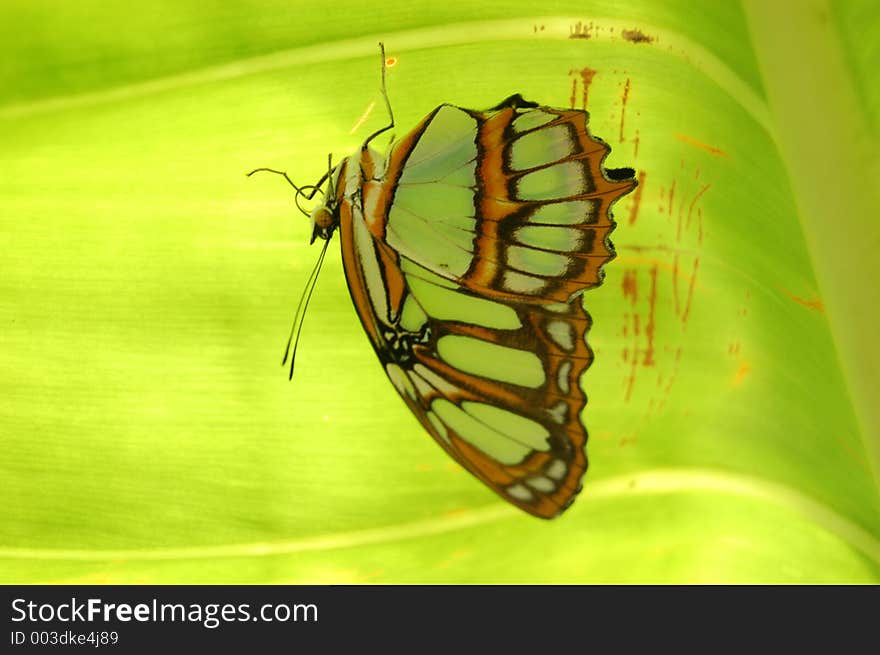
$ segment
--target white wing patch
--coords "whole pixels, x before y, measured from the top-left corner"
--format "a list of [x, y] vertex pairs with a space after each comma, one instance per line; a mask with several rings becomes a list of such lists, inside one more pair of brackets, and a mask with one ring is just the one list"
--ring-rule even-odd
[[524, 274], [511, 270], [505, 270], [503, 277], [502, 283], [505, 289], [511, 292], [526, 295], [539, 295], [547, 286], [546, 280], [536, 277]]
[[531, 501], [534, 497], [531, 491], [521, 484], [515, 484], [508, 487], [506, 490], [509, 495], [514, 498], [521, 501]]
[[565, 361], [560, 364], [557, 374], [557, 385], [561, 393], [567, 395], [570, 391], [570, 375], [572, 368], [572, 362], [568, 361]]
[[555, 422], [561, 425], [565, 424], [568, 416], [568, 406], [564, 401], [560, 400], [553, 407], [546, 410], [547, 412]]
[[386, 372], [389, 378], [402, 396], [408, 396], [415, 401], [417, 399], [414, 386], [409, 377], [399, 365], [390, 362], [386, 367]]
[[578, 161], [567, 161], [526, 174], [517, 181], [517, 195], [519, 200], [548, 200], [575, 196], [590, 192], [592, 186], [585, 177], [584, 163]]
[[505, 434], [510, 438], [535, 450], [544, 451], [548, 449], [547, 439], [550, 435], [549, 431], [540, 423], [507, 410], [492, 405], [465, 400], [462, 404], [462, 409], [485, 425], [492, 426]]
[[528, 218], [529, 223], [560, 225], [572, 225], [597, 222], [598, 213], [601, 202], [596, 199], [554, 202], [540, 205]]
[[[413, 368], [413, 372], [419, 377], [428, 385], [428, 393], [422, 393], [423, 396], [429, 396], [431, 387], [445, 395], [450, 395], [457, 394], [460, 390], [454, 385], [450, 383], [443, 378], [432, 371], [421, 363], [417, 363]], [[418, 384], [417, 378], [413, 378], [414, 383]]]
[[493, 427], [478, 420], [445, 398], [437, 398], [431, 404], [431, 409], [446, 425], [463, 439], [487, 455], [506, 465], [513, 465], [519, 463], [532, 452], [532, 448], [511, 438]]
[[570, 263], [570, 258], [566, 255], [552, 253], [522, 246], [511, 246], [506, 249], [507, 264], [512, 267], [528, 273], [549, 277], [556, 277], [564, 275], [568, 270]]
[[566, 475], [568, 468], [565, 462], [559, 459], [554, 459], [547, 467], [545, 471], [546, 475], [555, 480], [562, 480]]
[[556, 484], [550, 479], [544, 476], [535, 476], [526, 480], [527, 485], [540, 492], [547, 493], [552, 493], [556, 488]]
[[556, 162], [574, 154], [576, 143], [571, 138], [568, 125], [563, 124], [528, 133], [516, 138], [510, 146], [511, 168], [521, 171]]
[[583, 236], [583, 232], [577, 228], [535, 225], [526, 225], [518, 228], [513, 235], [519, 243], [527, 246], [562, 252], [572, 252], [580, 249]]
[[560, 320], [550, 320], [546, 326], [546, 331], [553, 341], [563, 350], [567, 352], [572, 352], [575, 347], [575, 332], [573, 327], [570, 323]]
[[508, 306], [472, 295], [462, 291], [455, 291], [438, 285], [423, 278], [412, 275], [407, 278], [410, 290], [420, 306], [427, 314], [436, 319], [464, 321], [496, 329], [518, 329], [521, 323], [515, 311]]
[[533, 110], [524, 112], [515, 118], [512, 123], [512, 127], [517, 133], [521, 133], [529, 131], [545, 125], [557, 119], [558, 115], [539, 110]]
[[436, 348], [440, 358], [453, 367], [472, 375], [531, 388], [537, 388], [543, 385], [546, 379], [541, 359], [534, 353], [504, 346], [474, 338], [460, 335], [444, 335], [437, 340]]
[[446, 427], [433, 411], [426, 411], [426, 415], [429, 421], [441, 437], [448, 443], [450, 443], [448, 432]]
[[[374, 247], [372, 234], [368, 230], [364, 221], [355, 219], [353, 223], [353, 231], [354, 241], [360, 256], [359, 258], [365, 280], [383, 280]], [[384, 286], [380, 284], [366, 284], [372, 306], [378, 316], [390, 318], [388, 305]]]

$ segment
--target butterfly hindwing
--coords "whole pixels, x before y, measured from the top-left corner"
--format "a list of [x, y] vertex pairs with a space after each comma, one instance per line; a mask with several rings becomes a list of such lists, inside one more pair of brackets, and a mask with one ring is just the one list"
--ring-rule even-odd
[[606, 238], [612, 227], [610, 204], [633, 187], [633, 181], [608, 181], [600, 166], [609, 148], [588, 134], [585, 112], [537, 107], [515, 96], [489, 112], [475, 112], [442, 104], [391, 149], [387, 164], [368, 147], [342, 164], [336, 178], [344, 268], [355, 307], [390, 380], [421, 423], [451, 456], [504, 498], [537, 516], [551, 518], [568, 506], [580, 488], [580, 480], [587, 467], [585, 448], [587, 435], [580, 416], [586, 402], [579, 380], [593, 359], [585, 338], [591, 322], [578, 293], [601, 282], [601, 265], [614, 256]]
[[[348, 282], [358, 311], [390, 380], [421, 423], [454, 459], [509, 501], [543, 518], [555, 516], [573, 500], [587, 465], [584, 449], [586, 434], [578, 416], [586, 401], [578, 380], [593, 358], [583, 337], [590, 323], [579, 302], [556, 310], [524, 305], [514, 307], [475, 296], [467, 289], [453, 288], [444, 280], [404, 259], [391, 269], [382, 252], [387, 249], [362, 227], [352, 224], [353, 239], [342, 251], [353, 258]], [[377, 271], [405, 279], [406, 290], [396, 315], [393, 311], [389, 288], [369, 276]], [[457, 310], [481, 324], [448, 318]]]

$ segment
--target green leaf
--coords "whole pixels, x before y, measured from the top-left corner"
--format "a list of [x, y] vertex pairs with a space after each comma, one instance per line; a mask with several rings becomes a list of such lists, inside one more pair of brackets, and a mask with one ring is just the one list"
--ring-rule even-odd
[[[134, 7], [95, 2], [5, 2], [0, 10], [0, 335], [0, 583], [207, 582], [227, 583], [354, 582], [879, 582], [880, 578], [880, 436], [877, 259], [880, 98], [880, 13], [875, 2], [684, 2], [384, 2], [378, 9], [348, 0], [316, 12], [312, 4], [239, 2], [152, 2]], [[584, 294], [597, 361], [584, 377], [591, 467], [577, 503], [554, 522], [539, 521], [509, 507], [451, 461], [423, 431], [385, 379], [351, 306], [338, 254], [328, 256], [307, 316], [292, 384], [278, 364], [293, 308], [318, 253], [282, 179], [244, 175], [257, 166], [273, 166], [308, 184], [325, 172], [328, 151], [339, 161], [385, 120], [378, 90], [379, 40], [396, 60], [387, 80], [401, 135], [442, 101], [483, 109], [516, 92], [548, 105], [589, 107], [592, 131], [613, 145], [607, 166], [637, 168], [641, 186], [615, 208], [617, 253], [602, 287]]]

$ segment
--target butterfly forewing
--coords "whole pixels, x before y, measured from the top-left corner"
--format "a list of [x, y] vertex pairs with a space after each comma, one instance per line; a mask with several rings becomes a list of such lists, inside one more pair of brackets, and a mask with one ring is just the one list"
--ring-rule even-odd
[[426, 429], [453, 458], [507, 500], [537, 516], [551, 518], [567, 507], [579, 490], [586, 467], [586, 431], [579, 416], [586, 402], [579, 379], [593, 359], [585, 338], [591, 322], [578, 294], [601, 282], [601, 266], [614, 256], [606, 237], [612, 228], [610, 204], [634, 187], [633, 180], [609, 181], [601, 170], [608, 147], [588, 134], [585, 112], [538, 107], [515, 96], [491, 111], [477, 112], [442, 104], [392, 147], [387, 163], [367, 148], [341, 164], [336, 180], [344, 268], [355, 307], [390, 380]]

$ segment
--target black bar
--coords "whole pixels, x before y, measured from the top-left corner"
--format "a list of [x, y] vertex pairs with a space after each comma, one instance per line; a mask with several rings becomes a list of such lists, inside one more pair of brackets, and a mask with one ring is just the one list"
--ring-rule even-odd
[[880, 614], [880, 587], [753, 587], [412, 586], [0, 586], [7, 629], [0, 642], [0, 652], [40, 651], [137, 653], [142, 652], [203, 652], [210, 648], [258, 652], [325, 652], [374, 650], [386, 646], [416, 652], [435, 652], [440, 646], [460, 651], [556, 653], [562, 651], [597, 652], [596, 647], [628, 650], [679, 646], [689, 643], [713, 652], [720, 646], [759, 649], [775, 639], [788, 653], [798, 642], [816, 648], [823, 644], [838, 653], [873, 642], [876, 647], [876, 627]]

